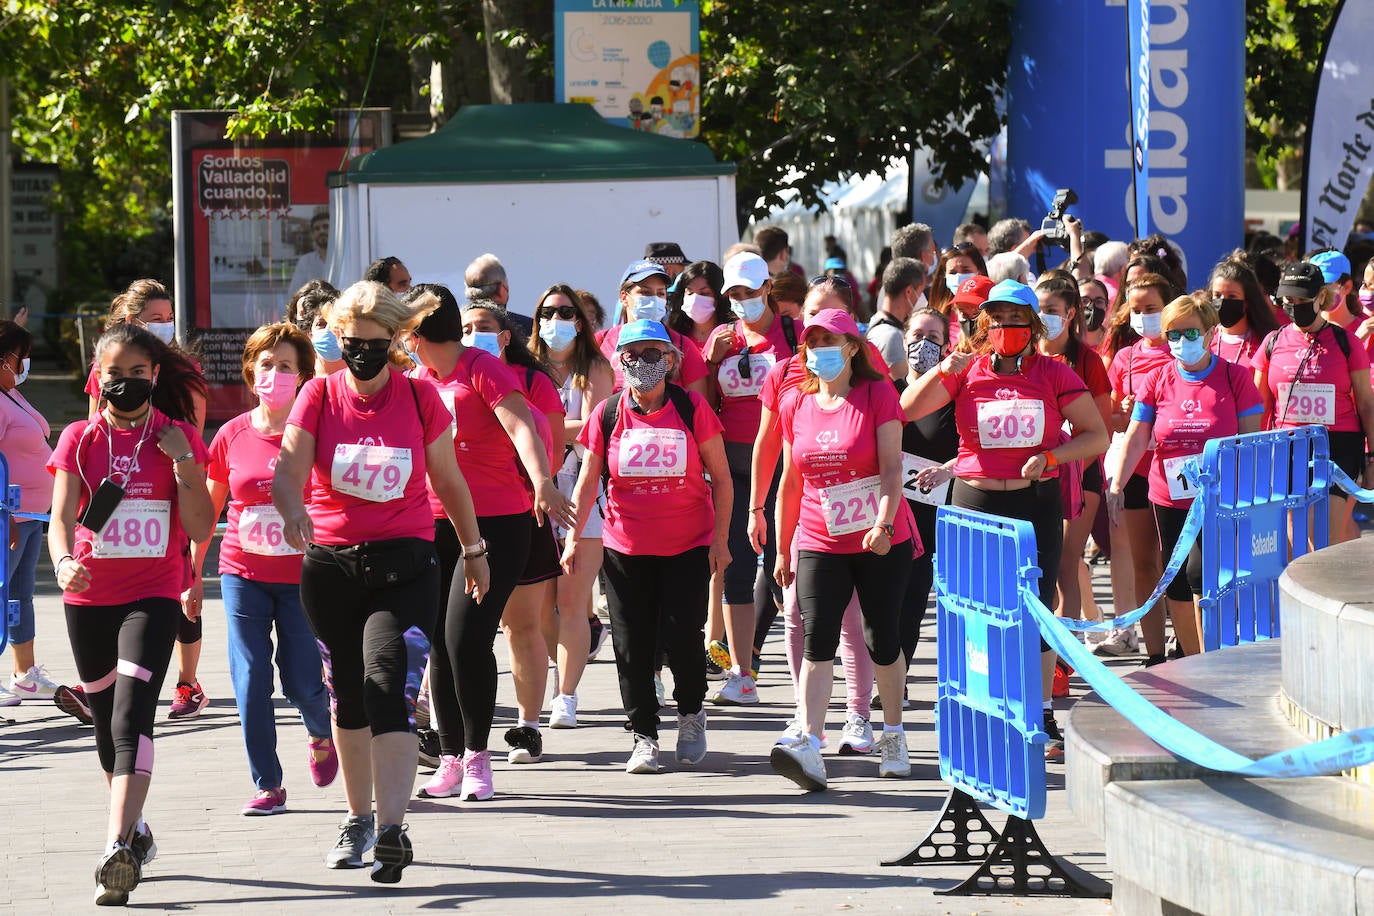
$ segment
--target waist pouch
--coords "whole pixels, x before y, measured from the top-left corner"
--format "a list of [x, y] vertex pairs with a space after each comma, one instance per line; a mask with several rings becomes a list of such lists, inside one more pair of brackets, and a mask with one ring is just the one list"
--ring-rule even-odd
[[337, 564], [347, 576], [360, 580], [367, 588], [382, 588], [398, 586], [411, 582], [432, 568], [438, 569], [438, 561], [433, 542], [418, 538], [396, 538], [347, 546], [309, 545], [309, 552], [319, 552]]

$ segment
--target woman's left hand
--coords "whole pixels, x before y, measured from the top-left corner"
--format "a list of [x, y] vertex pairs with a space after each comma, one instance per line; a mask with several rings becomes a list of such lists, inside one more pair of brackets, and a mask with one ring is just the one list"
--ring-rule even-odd
[[1035, 481], [1039, 481], [1047, 469], [1048, 463], [1045, 453], [1042, 452], [1029, 458], [1024, 464], [1021, 471], [1022, 478]]
[[173, 460], [192, 451], [190, 443], [182, 429], [177, 424], [169, 423], [157, 432], [158, 448], [166, 455]]
[[875, 526], [867, 531], [863, 539], [863, 548], [879, 556], [886, 555], [891, 548], [891, 540], [885, 529]]
[[477, 557], [467, 558], [463, 560], [466, 593], [471, 596], [480, 604], [482, 599], [488, 591], [490, 582], [490, 570], [486, 554]]
[[181, 593], [181, 602], [184, 615], [190, 621], [200, 620], [203, 604], [203, 581], [200, 576], [196, 576], [190, 588]]
[[552, 478], [547, 478], [539, 488], [536, 497], [536, 516], [542, 525], [542, 520], [545, 516], [563, 529], [570, 529], [575, 525], [577, 516], [574, 503], [560, 491]]

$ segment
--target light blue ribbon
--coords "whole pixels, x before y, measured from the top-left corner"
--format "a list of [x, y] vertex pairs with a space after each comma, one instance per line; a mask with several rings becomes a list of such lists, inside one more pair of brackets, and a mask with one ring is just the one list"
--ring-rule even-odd
[[1334, 461], [1329, 461], [1329, 471], [1332, 481], [1339, 485], [1345, 492], [1359, 502], [1364, 503], [1374, 503], [1374, 489], [1366, 489], [1361, 487], [1344, 472]]

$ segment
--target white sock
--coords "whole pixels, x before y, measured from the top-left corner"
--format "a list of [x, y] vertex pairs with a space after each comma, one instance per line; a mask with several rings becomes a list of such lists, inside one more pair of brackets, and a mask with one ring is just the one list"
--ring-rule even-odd
[[892, 725], [884, 723], [883, 728], [883, 734], [894, 733], [902, 733], [904, 730], [902, 724]]
[[539, 721], [531, 721], [520, 719], [522, 720], [518, 720], [518, 726], [521, 727], [530, 728], [536, 731], [539, 731]]
[[1052, 700], [1044, 700], [1043, 703], [1043, 711], [1047, 713], [1053, 713], [1053, 705]]
[[730, 670], [731, 673], [736, 676], [741, 676], [743, 673], [741, 665], [733, 665]]

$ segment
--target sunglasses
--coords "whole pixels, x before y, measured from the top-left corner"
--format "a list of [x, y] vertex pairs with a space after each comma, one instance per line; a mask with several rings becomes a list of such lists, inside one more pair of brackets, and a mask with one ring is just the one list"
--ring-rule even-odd
[[580, 317], [576, 307], [569, 305], [561, 306], [546, 306], [540, 307], [537, 317], [541, 320], [547, 319], [555, 317], [566, 320], [574, 320]]
[[637, 360], [651, 365], [659, 363], [666, 355], [665, 351], [657, 348], [646, 348], [636, 355], [627, 350], [622, 352], [621, 357], [622, 364]]
[[1196, 341], [1202, 337], [1205, 332], [1195, 327], [1182, 330], [1171, 330], [1165, 331], [1165, 337], [1170, 342], [1178, 342], [1184, 339], [1190, 341]]
[[848, 282], [843, 276], [820, 275], [809, 279], [809, 286], [814, 287], [829, 283], [847, 289], [851, 288]]
[[741, 379], [746, 380], [750, 380], [751, 376], [751, 366], [750, 351], [746, 349], [739, 358], [737, 365], [737, 371]]
[[341, 337], [340, 342], [343, 347], [363, 351], [384, 352], [390, 349], [393, 341], [389, 338], [371, 338]]
[[977, 247], [971, 242], [963, 242], [943, 250], [941, 254], [942, 257], [948, 257], [963, 252], [972, 250]]

